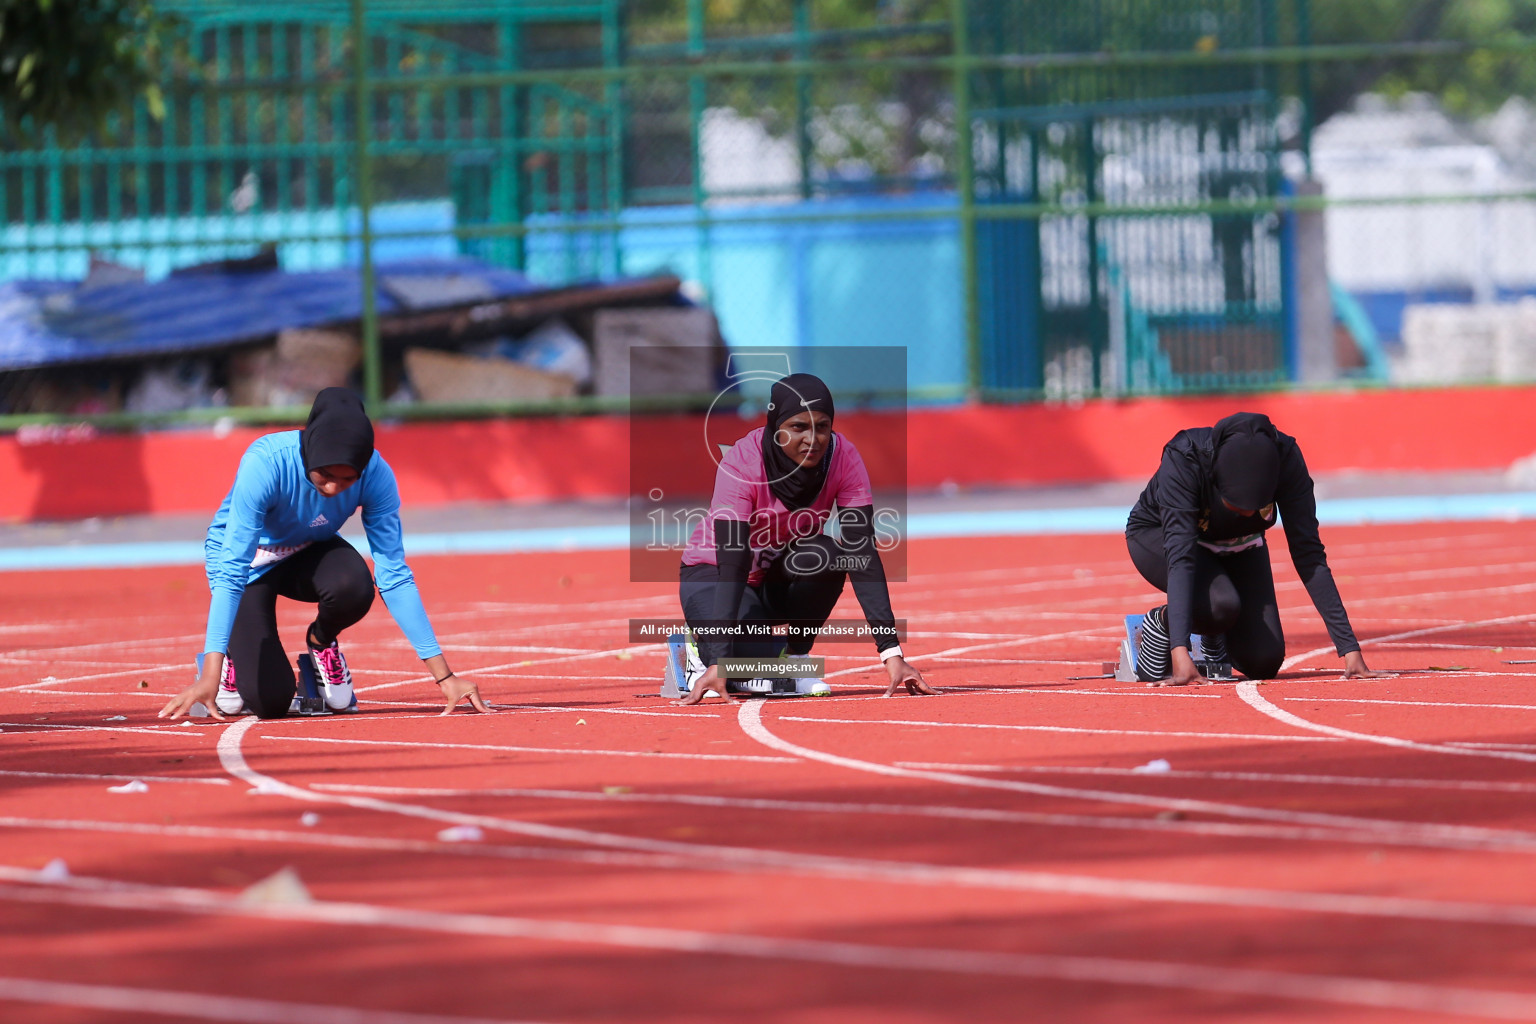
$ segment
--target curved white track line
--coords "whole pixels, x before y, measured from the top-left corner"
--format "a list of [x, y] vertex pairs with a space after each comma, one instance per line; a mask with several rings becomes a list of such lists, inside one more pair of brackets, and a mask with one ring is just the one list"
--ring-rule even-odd
[[[1295, 727], [1340, 738], [1422, 752], [1494, 758], [1532, 763], [1536, 763], [1536, 755], [1517, 751], [1470, 748], [1443, 744], [1421, 743], [1401, 738], [1362, 733], [1313, 722], [1278, 707], [1260, 695], [1254, 681], [1244, 681], [1236, 687], [1237, 695], [1249, 706], [1267, 716]], [[1536, 615], [1527, 614], [1483, 620], [1458, 622], [1411, 630], [1361, 641], [1362, 646], [1414, 637], [1494, 625], [1515, 624], [1536, 619]], [[1335, 649], [1330, 645], [1288, 657], [1282, 664], [1281, 671]]]
[[1016, 780], [985, 778], [950, 772], [915, 769], [855, 759], [794, 744], [773, 734], [761, 722], [761, 702], [741, 702], [737, 718], [744, 732], [767, 747], [808, 759], [868, 773], [987, 789], [1029, 793], [1039, 795], [1155, 807], [1170, 810], [1300, 824], [1329, 826], [1344, 829], [1377, 830], [1391, 834], [1458, 835], [1468, 839], [1478, 836], [1524, 836], [1529, 834], [1473, 827], [1394, 821], [1316, 812], [1302, 812], [1184, 798], [1162, 797], [1123, 792], [1067, 787]]
[[876, 725], [988, 730], [1026, 731], [1105, 736], [1173, 737], [1180, 738], [1266, 740], [1282, 742], [1318, 742], [1318, 737], [1292, 735], [1160, 730], [1145, 730], [994, 723], [982, 723], [894, 719], [869, 720], [824, 718], [805, 716], [783, 716], [780, 720], [833, 724]]
[[[241, 751], [242, 738], [257, 721], [247, 718], [226, 729], [219, 739], [218, 753], [227, 772], [261, 792], [313, 803], [340, 804], [357, 808], [607, 848], [682, 856], [714, 870], [751, 871], [771, 870], [803, 875], [923, 885], [948, 885], [1150, 901], [1267, 908], [1297, 912], [1346, 914], [1536, 927], [1536, 907], [1478, 904], [1342, 894], [1274, 891], [1013, 870], [971, 868], [842, 857], [644, 838], [442, 810], [426, 806], [306, 790], [252, 770]], [[893, 770], [921, 778], [938, 774]]]
[[[710, 754], [690, 752], [672, 752], [579, 748], [557, 748], [484, 744], [361, 739], [330, 737], [282, 735], [262, 737], [275, 742], [296, 742], [460, 750], [474, 750], [579, 756], [595, 756], [704, 761], [783, 764], [795, 763], [794, 759], [753, 755]], [[439, 718], [440, 714], [423, 717]]]
[[[1536, 618], [1532, 613], [1477, 621], [1459, 621], [1411, 630], [1379, 637], [1360, 640], [1362, 647], [1419, 636], [1441, 633], [1492, 625], [1503, 625], [1530, 621]], [[1280, 667], [1283, 671], [1312, 658], [1336, 650], [1331, 644], [1286, 658]]]
[[[672, 793], [636, 793], [612, 794], [587, 790], [493, 789], [465, 789], [316, 783], [312, 788], [319, 791], [422, 798], [439, 797], [506, 797], [566, 800], [602, 803], [649, 803], [803, 813], [882, 815], [1012, 823], [1016, 824], [1258, 838], [1450, 849], [1528, 853], [1536, 851], [1536, 833], [1508, 845], [1400, 835], [1382, 832], [1316, 827], [1080, 814], [1015, 811], [927, 804], [894, 804], [743, 798]], [[0, 816], [0, 827], [9, 820]]]
[[[0, 885], [0, 900], [233, 916], [462, 935], [569, 943], [716, 956], [723, 955], [829, 966], [1027, 978], [1074, 983], [1112, 984], [1201, 991], [1511, 1020], [1536, 1020], [1536, 996], [1526, 993], [1491, 991], [1332, 975], [1303, 975], [1272, 971], [1094, 957], [979, 952], [938, 948], [877, 946], [822, 940], [705, 932], [652, 927], [435, 912], [321, 900], [303, 904], [256, 904], [211, 891], [73, 878], [51, 885]], [[0, 877], [37, 883], [36, 872], [0, 866]], [[375, 1024], [370, 1018], [360, 1018], [355, 1024]]]
[[1257, 685], [1250, 679], [1237, 684], [1236, 694], [1248, 705], [1263, 714], [1297, 728], [1306, 729], [1339, 739], [1353, 740], [1420, 752], [1497, 758], [1536, 764], [1536, 754], [1510, 750], [1468, 747], [1434, 743], [1423, 743], [1396, 737], [1358, 732], [1307, 720], [1270, 702], [1258, 692]]

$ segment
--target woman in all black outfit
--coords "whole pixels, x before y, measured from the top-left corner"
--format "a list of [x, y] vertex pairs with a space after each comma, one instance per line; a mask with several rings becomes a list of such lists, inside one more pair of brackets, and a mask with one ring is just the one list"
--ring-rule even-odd
[[1238, 412], [1214, 426], [1183, 430], [1164, 446], [1160, 467], [1138, 499], [1127, 523], [1127, 542], [1134, 565], [1147, 581], [1167, 594], [1167, 603], [1150, 611], [1142, 627], [1138, 653], [1138, 676], [1153, 685], [1185, 685], [1201, 678], [1190, 653], [1190, 633], [1200, 633], [1218, 659], [1224, 649], [1232, 664], [1250, 679], [1272, 678], [1279, 673], [1285, 650], [1265, 532], [1276, 524], [1278, 512], [1296, 569], [1345, 664], [1345, 677], [1370, 675], [1330, 571], [1319, 535], [1313, 484], [1295, 439], [1276, 430], [1266, 415]]

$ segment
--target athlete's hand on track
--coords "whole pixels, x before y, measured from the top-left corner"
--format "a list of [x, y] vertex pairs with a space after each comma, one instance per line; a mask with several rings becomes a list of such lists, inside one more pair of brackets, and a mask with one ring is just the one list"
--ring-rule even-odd
[[451, 674], [437, 682], [445, 700], [445, 708], [441, 715], [448, 715], [454, 712], [460, 701], [467, 697], [473, 710], [483, 714], [495, 712], [485, 703], [478, 690], [477, 684], [472, 681], [461, 679], [455, 675]]
[[714, 692], [727, 701], [734, 703], [735, 699], [728, 693], [725, 680], [720, 677], [717, 666], [710, 666], [702, 677], [698, 680], [684, 697], [675, 703], [680, 706], [685, 706], [699, 703], [704, 700], [707, 692]]
[[1171, 652], [1171, 675], [1168, 679], [1156, 682], [1150, 685], [1167, 685], [1174, 686], [1187, 685], [1200, 682], [1202, 677], [1190, 654], [1189, 649], [1185, 647], [1174, 647]]
[[1347, 653], [1344, 657], [1345, 664], [1344, 671], [1344, 678], [1377, 678], [1389, 676], [1394, 673], [1373, 671], [1368, 668], [1361, 652], [1357, 650]]
[[925, 681], [921, 673], [899, 656], [886, 659], [884, 665], [890, 677], [890, 682], [882, 697], [890, 697], [894, 695], [903, 684], [911, 695], [937, 695], [938, 691]]
[[158, 714], [159, 718], [176, 719], [189, 713], [194, 703], [201, 702], [206, 708], [209, 715], [217, 720], [228, 721], [228, 717], [217, 708], [216, 701], [222, 667], [222, 658], [215, 667], [210, 656], [205, 661], [204, 673], [198, 680], [184, 689], [169, 701]]

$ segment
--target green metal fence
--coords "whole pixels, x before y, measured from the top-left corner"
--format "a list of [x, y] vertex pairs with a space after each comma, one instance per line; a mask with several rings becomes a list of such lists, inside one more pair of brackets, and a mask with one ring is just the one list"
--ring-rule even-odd
[[[157, 278], [185, 265], [248, 256], [265, 245], [294, 273], [356, 265], [362, 281], [358, 385], [376, 411], [403, 416], [533, 409], [513, 399], [457, 409], [411, 400], [399, 352], [381, 337], [374, 301], [378, 265], [396, 251], [446, 250], [553, 284], [673, 271], [690, 295], [715, 307], [730, 344], [907, 344], [914, 393], [923, 398], [1005, 400], [1283, 386], [1296, 379], [1312, 252], [1297, 221], [1318, 209], [1533, 202], [1536, 186], [1512, 179], [1484, 186], [1327, 199], [1298, 198], [1288, 182], [1311, 174], [1314, 130], [1361, 94], [1463, 96], [1520, 95], [1536, 39], [1506, 32], [1491, 40], [1352, 39], [1350, 24], [1318, 27], [1306, 0], [709, 0], [457, 0], [427, 5], [396, 0], [169, 0], [184, 21], [194, 68], [166, 86], [163, 118], [134, 105], [81, 145], [0, 145], [0, 289], [39, 279], [82, 280], [93, 257]], [[13, 360], [0, 369], [0, 426], [94, 417], [108, 423], [226, 417], [284, 420], [295, 410], [230, 405], [240, 360], [215, 350], [198, 355], [47, 366]], [[147, 417], [126, 398], [149, 369], [181, 373], [194, 409]], [[1371, 310], [1344, 293], [1339, 318], [1344, 335], [1369, 335]], [[1385, 374], [1381, 345], [1362, 336], [1361, 376]], [[536, 408], [611, 409], [615, 402], [586, 394]]]

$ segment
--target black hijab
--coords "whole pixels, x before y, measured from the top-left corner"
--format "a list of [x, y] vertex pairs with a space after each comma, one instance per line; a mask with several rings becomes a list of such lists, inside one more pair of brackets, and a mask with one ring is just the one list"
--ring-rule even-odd
[[330, 387], [318, 392], [305, 427], [301, 432], [300, 443], [306, 473], [329, 465], [348, 465], [361, 474], [374, 453], [374, 431], [360, 398], [350, 390], [340, 387]]
[[774, 383], [771, 392], [766, 425], [762, 440], [763, 457], [771, 491], [789, 510], [808, 507], [824, 486], [832, 453], [830, 447], [816, 467], [804, 467], [782, 449], [775, 439], [782, 422], [806, 410], [825, 412], [830, 418], [835, 416], [834, 404], [830, 391], [822, 380], [812, 374], [796, 373], [785, 377]]
[[1238, 508], [1258, 511], [1273, 502], [1278, 488], [1280, 471], [1279, 437], [1267, 415], [1241, 412], [1218, 421], [1214, 431], [1214, 486], [1218, 495]]

